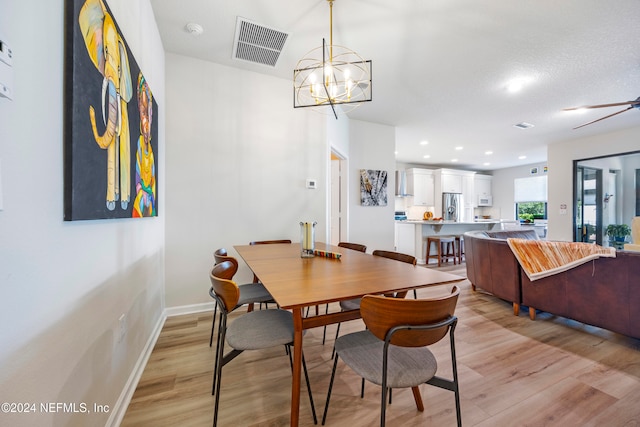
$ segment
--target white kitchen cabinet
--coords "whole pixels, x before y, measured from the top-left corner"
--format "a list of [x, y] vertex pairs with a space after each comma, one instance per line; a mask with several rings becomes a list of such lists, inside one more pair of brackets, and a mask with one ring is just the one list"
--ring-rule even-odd
[[413, 206], [434, 206], [434, 177], [432, 171], [427, 169], [421, 169], [413, 168], [406, 171], [407, 185], [407, 193], [413, 195], [413, 200], [412, 202]]
[[463, 193], [462, 175], [458, 174], [442, 173], [441, 176], [441, 191], [444, 193]]
[[416, 256], [416, 227], [421, 231], [421, 226], [410, 223], [396, 222], [395, 227], [395, 235], [396, 251], [402, 253], [414, 256]]
[[475, 206], [492, 206], [492, 176], [488, 175], [475, 175], [474, 184], [475, 188], [474, 190], [475, 194], [474, 199]]

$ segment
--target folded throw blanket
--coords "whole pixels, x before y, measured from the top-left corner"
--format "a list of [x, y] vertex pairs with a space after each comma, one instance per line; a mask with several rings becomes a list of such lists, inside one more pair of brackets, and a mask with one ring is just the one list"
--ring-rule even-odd
[[568, 242], [533, 240], [510, 238], [507, 241], [517, 260], [531, 281], [542, 278], [565, 271], [600, 257], [616, 258], [616, 249], [611, 247], [606, 248], [598, 245], [578, 242]]

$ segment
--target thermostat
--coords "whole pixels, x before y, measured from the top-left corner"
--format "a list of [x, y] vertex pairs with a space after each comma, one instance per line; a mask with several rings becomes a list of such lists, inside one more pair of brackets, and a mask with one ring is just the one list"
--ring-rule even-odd
[[306, 188], [309, 189], [316, 189], [317, 187], [317, 180], [315, 179], [307, 179], [306, 182]]

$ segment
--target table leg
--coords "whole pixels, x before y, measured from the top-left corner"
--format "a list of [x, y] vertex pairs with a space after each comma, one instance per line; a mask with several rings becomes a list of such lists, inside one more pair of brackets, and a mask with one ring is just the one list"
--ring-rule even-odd
[[296, 308], [292, 310], [294, 323], [293, 369], [292, 382], [292, 389], [290, 423], [291, 427], [297, 427], [299, 420], [300, 395], [301, 383], [302, 346], [303, 342], [302, 308]]

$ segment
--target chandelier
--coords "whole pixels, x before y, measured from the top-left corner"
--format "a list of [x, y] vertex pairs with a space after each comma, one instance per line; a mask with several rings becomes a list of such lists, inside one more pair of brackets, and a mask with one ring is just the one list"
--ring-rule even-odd
[[310, 51], [298, 62], [294, 71], [294, 108], [309, 107], [318, 107], [322, 111], [328, 112], [330, 108], [337, 120], [336, 106], [339, 106], [343, 113], [350, 111], [364, 102], [372, 100], [371, 60], [365, 60], [355, 52], [345, 47], [333, 45], [332, 28], [333, 30], [332, 16], [333, 0], [327, 0], [330, 8], [330, 37], [328, 46], [324, 38], [321, 46]]

